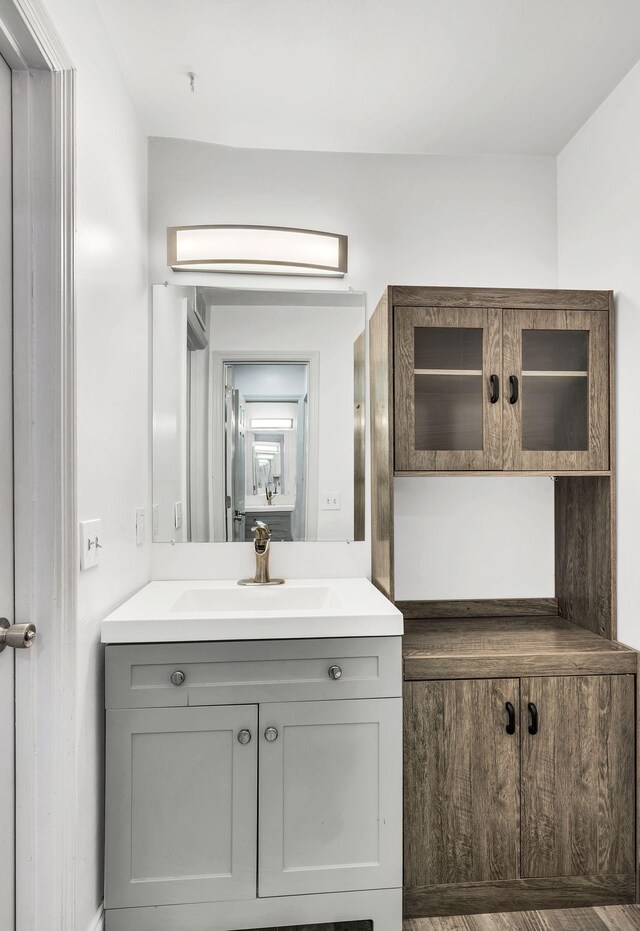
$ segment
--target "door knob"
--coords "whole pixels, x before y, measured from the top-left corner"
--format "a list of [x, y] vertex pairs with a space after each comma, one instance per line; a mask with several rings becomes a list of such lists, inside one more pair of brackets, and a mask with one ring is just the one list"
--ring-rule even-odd
[[0, 618], [0, 653], [4, 650], [6, 646], [12, 647], [18, 649], [23, 649], [30, 648], [33, 644], [36, 633], [36, 627], [32, 624], [17, 624], [11, 625], [6, 618]]

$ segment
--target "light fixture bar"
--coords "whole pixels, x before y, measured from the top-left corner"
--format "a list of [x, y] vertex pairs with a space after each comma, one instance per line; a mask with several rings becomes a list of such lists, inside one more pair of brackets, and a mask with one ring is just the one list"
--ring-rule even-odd
[[251, 418], [251, 430], [289, 430], [293, 429], [293, 418]]
[[168, 264], [175, 271], [197, 271], [254, 274], [266, 274], [343, 277], [347, 270], [348, 239], [346, 235], [303, 229], [257, 226], [227, 225], [170, 227], [167, 231]]

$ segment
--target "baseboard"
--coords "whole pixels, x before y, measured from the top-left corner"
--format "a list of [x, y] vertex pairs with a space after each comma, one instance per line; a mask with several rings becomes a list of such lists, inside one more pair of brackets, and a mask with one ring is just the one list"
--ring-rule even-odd
[[481, 883], [464, 883], [404, 889], [404, 918], [439, 916], [446, 916], [513, 911], [629, 904], [635, 902], [635, 877], [631, 875], [594, 875], [583, 876], [512, 880]]
[[101, 903], [95, 915], [88, 926], [87, 931], [104, 931], [105, 925], [104, 908], [102, 903]]

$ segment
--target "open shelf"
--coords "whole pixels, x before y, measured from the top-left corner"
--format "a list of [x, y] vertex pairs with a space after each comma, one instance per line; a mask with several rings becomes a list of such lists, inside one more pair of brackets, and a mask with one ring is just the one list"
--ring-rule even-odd
[[430, 679], [507, 678], [541, 675], [635, 674], [637, 670], [637, 653], [619, 642], [606, 639], [560, 616], [453, 618], [406, 620], [403, 645], [404, 678], [408, 680]]

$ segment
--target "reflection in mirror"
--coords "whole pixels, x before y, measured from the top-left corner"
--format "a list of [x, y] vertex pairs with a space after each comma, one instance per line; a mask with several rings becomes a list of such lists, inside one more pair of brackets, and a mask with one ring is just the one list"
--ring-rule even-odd
[[276, 292], [165, 285], [154, 287], [153, 332], [153, 397], [154, 541], [241, 542], [250, 540], [256, 519], [267, 522], [274, 542], [364, 539], [364, 421], [365, 320], [363, 295], [346, 292]]

